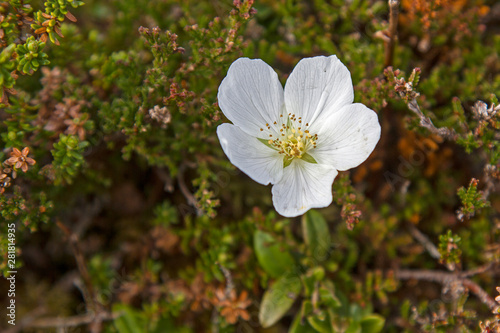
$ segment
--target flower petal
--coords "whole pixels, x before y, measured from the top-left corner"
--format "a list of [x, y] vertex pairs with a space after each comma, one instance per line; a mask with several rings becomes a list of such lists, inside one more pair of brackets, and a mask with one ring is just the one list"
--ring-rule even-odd
[[310, 150], [310, 154], [315, 158], [318, 163], [332, 166], [338, 170], [343, 171], [357, 166], [367, 159], [379, 141], [381, 130], [377, 115], [374, 111], [359, 103], [349, 105], [345, 106], [339, 111], [326, 118], [319, 132], [317, 144], [317, 148]]
[[[259, 59], [238, 58], [230, 67], [226, 76], [219, 87], [218, 96], [218, 102], [221, 109], [228, 119], [248, 134], [256, 137], [267, 138], [269, 133], [266, 128], [268, 123], [276, 134], [277, 126], [273, 123], [278, 120], [283, 107], [283, 88], [275, 71], [263, 61]], [[265, 130], [263, 133], [261, 129]]]
[[302, 59], [296, 66], [290, 75], [286, 83], [284, 91], [286, 109], [287, 113], [295, 114], [296, 117], [302, 117], [303, 123], [313, 123], [320, 120], [327, 113], [339, 111], [344, 106], [352, 103], [354, 98], [354, 94], [352, 82], [349, 70], [340, 61], [335, 55], [328, 57], [321, 56]]
[[265, 145], [256, 138], [247, 134], [238, 127], [231, 124], [220, 124], [217, 129], [217, 133], [222, 147], [232, 164], [237, 167], [258, 183], [265, 185], [270, 183], [275, 183], [281, 179], [283, 172], [283, 158], [277, 151], [270, 148]]
[[12, 152], [9, 154], [14, 157], [18, 157], [22, 155], [21, 153], [22, 152], [18, 150], [20, 149], [14, 148], [13, 148]]
[[11, 157], [9, 158], [4, 162], [8, 165], [13, 165], [17, 162], [18, 158], [19, 157]]
[[331, 167], [323, 165], [308, 163], [300, 160], [294, 159], [291, 165], [284, 169], [282, 179], [273, 186], [272, 190], [274, 207], [278, 213], [286, 217], [294, 217], [303, 214], [309, 209], [314, 208], [327, 207], [332, 201], [332, 184], [338, 172]]

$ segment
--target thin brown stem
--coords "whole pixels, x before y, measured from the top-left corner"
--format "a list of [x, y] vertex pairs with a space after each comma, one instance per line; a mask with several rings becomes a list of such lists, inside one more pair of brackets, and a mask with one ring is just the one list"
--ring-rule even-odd
[[389, 20], [388, 39], [386, 43], [385, 52], [385, 61], [384, 66], [387, 67], [392, 65], [394, 56], [394, 50], [397, 39], [397, 28], [399, 12], [399, 0], [388, 0], [389, 8], [390, 11], [389, 16]]
[[56, 224], [63, 232], [69, 241], [74, 256], [77, 264], [78, 270], [79, 271], [84, 283], [87, 295], [83, 295], [87, 301], [88, 310], [95, 313], [98, 309], [94, 290], [90, 275], [88, 271], [84, 256], [80, 246], [78, 238], [76, 234], [74, 233], [67, 227], [59, 221]]
[[103, 312], [102, 305], [97, 300], [97, 295], [94, 289], [90, 275], [88, 271], [84, 255], [79, 242], [78, 236], [58, 220], [57, 225], [63, 232], [69, 241], [74, 256], [77, 264], [78, 269], [83, 281], [83, 286], [81, 286], [82, 293], [84, 297], [88, 315], [93, 319], [88, 322], [89, 331], [92, 333], [99, 333], [102, 329], [102, 320], [101, 315]]
[[491, 262], [482, 266], [460, 273], [461, 278], [466, 278], [480, 274], [487, 272], [491, 274], [495, 275], [499, 272], [498, 267], [499, 262], [495, 261], [496, 262]]
[[492, 311], [498, 307], [498, 305], [493, 298], [492, 298], [476, 283], [469, 279], [461, 277], [461, 275], [454, 273], [426, 270], [399, 270], [395, 272], [396, 278], [403, 280], [422, 280], [434, 282], [444, 285], [449, 285], [453, 282], [458, 282], [472, 293], [484, 304], [489, 307]]
[[197, 202], [194, 196], [189, 190], [185, 182], [184, 177], [184, 173], [186, 166], [189, 166], [186, 164], [182, 164], [179, 169], [178, 171], [177, 180], [179, 187], [179, 188], [186, 199], [189, 205], [190, 205], [196, 209], [197, 216], [201, 216], [203, 212], [202, 211], [199, 207]]
[[412, 224], [408, 224], [408, 228], [411, 234], [428, 252], [432, 257], [439, 260], [441, 257], [437, 247], [432, 243], [430, 239]]

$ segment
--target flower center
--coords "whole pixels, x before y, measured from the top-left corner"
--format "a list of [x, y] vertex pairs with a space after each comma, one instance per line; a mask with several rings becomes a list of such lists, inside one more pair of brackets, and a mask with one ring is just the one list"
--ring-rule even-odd
[[[267, 142], [261, 141], [279, 152], [278, 153], [283, 155], [284, 159], [284, 167], [288, 166], [294, 158], [302, 159], [307, 162], [312, 163], [317, 163], [312, 156], [307, 153], [307, 150], [311, 148], [316, 148], [318, 138], [318, 134], [311, 134], [308, 129], [309, 124], [307, 123], [303, 126], [301, 117], [297, 118], [289, 112], [286, 124], [282, 122], [278, 137], [275, 138], [271, 133]], [[271, 127], [266, 123], [266, 126], [270, 131]], [[277, 121], [273, 123], [277, 126]]]

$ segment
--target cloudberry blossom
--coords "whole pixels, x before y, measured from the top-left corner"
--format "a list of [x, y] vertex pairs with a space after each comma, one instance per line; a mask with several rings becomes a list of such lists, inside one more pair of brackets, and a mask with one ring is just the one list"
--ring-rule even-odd
[[338, 172], [356, 167], [368, 158], [379, 140], [381, 130], [376, 113], [362, 104], [353, 103], [354, 93], [349, 70], [334, 55], [329, 57], [320, 56], [301, 60], [290, 75], [284, 89], [273, 69], [260, 59], [239, 58], [231, 65], [225, 78], [219, 87], [218, 100], [221, 110], [233, 124], [221, 124], [216, 130], [223, 149], [231, 162], [255, 181], [263, 185], [272, 184], [273, 203], [278, 213], [287, 217], [299, 216], [312, 208], [327, 207], [332, 201], [332, 184]]

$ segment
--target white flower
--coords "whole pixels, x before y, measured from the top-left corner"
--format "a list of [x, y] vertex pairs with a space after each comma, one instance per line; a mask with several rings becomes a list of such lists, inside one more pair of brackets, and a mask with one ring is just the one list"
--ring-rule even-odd
[[376, 113], [360, 103], [353, 104], [354, 92], [349, 70], [334, 56], [326, 57], [320, 56], [301, 60], [290, 75], [284, 89], [273, 69], [260, 59], [239, 58], [233, 63], [219, 88], [218, 97], [219, 106], [225, 115], [233, 124], [223, 124], [218, 127], [217, 133], [223, 149], [231, 162], [259, 184], [272, 184], [273, 203], [278, 213], [287, 217], [299, 216], [312, 208], [327, 207], [332, 201], [332, 184], [339, 171], [343, 171], [357, 166], [368, 158], [380, 138], [380, 127]]

